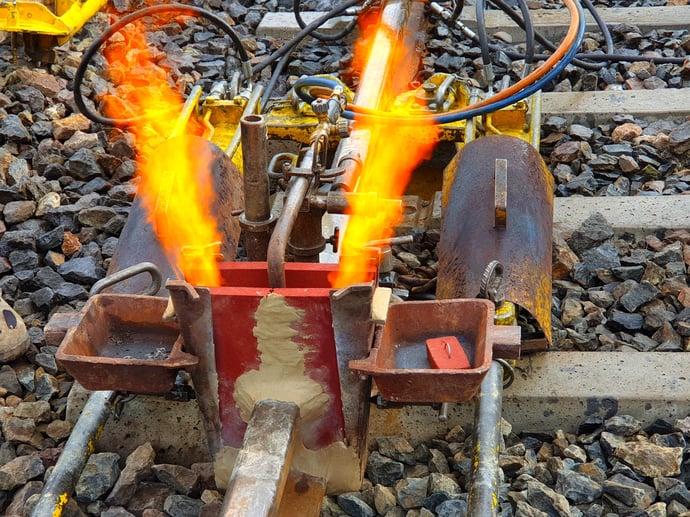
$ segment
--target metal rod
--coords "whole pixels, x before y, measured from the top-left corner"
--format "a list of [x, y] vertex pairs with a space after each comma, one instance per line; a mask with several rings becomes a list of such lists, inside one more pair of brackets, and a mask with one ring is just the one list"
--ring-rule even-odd
[[228, 486], [220, 516], [226, 517], [267, 517], [277, 515], [278, 509], [287, 480], [294, 448], [297, 424], [300, 409], [295, 403], [266, 399], [256, 402], [245, 433], [242, 448], [238, 454]]
[[252, 261], [266, 261], [268, 245], [272, 223], [270, 202], [269, 181], [267, 166], [267, 144], [268, 140], [266, 122], [263, 116], [251, 114], [242, 117], [240, 123], [242, 147], [245, 209], [243, 214], [240, 218], [240, 223], [245, 231], [245, 243], [248, 259]]
[[141, 273], [148, 272], [151, 277], [151, 283], [149, 287], [140, 294], [153, 296], [157, 294], [162, 284], [162, 274], [157, 265], [150, 262], [142, 262], [126, 268], [109, 275], [93, 284], [88, 296], [93, 296], [100, 293], [104, 289]]
[[171, 133], [168, 138], [174, 138], [182, 135], [184, 132], [194, 110], [198, 107], [198, 103], [202, 93], [203, 93], [203, 89], [199, 85], [194, 86], [187, 99]]
[[58, 517], [62, 514], [62, 510], [71, 495], [85, 465], [94, 449], [94, 444], [98, 439], [111, 412], [110, 405], [118, 393], [114, 391], [95, 391], [90, 396], [79, 418], [76, 423], [52, 473], [48, 479], [41, 493], [40, 498], [32, 513], [32, 517], [43, 517], [47, 516]]
[[500, 440], [501, 436], [500, 424], [502, 409], [503, 374], [502, 366], [498, 362], [493, 361], [489, 370], [481, 385], [475, 411], [475, 428], [473, 456], [473, 467], [470, 486], [468, 504], [468, 515], [489, 517], [495, 515], [498, 509], [499, 465]]
[[243, 153], [244, 187], [245, 193], [245, 218], [251, 222], [262, 222], [270, 217], [269, 188], [266, 153], [267, 143], [267, 128], [265, 118], [260, 115], [246, 115], [241, 118], [240, 124]]
[[[260, 99], [264, 89], [263, 85], [255, 84], [250, 97], [243, 112], [243, 116], [254, 114], [258, 112]], [[241, 140], [241, 131], [236, 130], [230, 142], [224, 152], [231, 158], [233, 158], [239, 147]]]

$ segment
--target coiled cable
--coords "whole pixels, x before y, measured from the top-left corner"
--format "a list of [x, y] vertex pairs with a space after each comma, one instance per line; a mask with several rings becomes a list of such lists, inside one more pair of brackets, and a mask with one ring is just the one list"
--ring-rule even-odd
[[[383, 111], [348, 104], [343, 114], [344, 119], [363, 120], [394, 123], [409, 125], [440, 124], [455, 122], [492, 112], [519, 101], [536, 92], [558, 75], [570, 62], [576, 54], [584, 36], [585, 28], [585, 20], [583, 8], [576, 0], [563, 0], [570, 13], [570, 23], [568, 31], [556, 51], [540, 66], [523, 79], [494, 95], [467, 107], [441, 114], [429, 114], [418, 116], [403, 116]], [[325, 88], [333, 88], [338, 83], [329, 78], [302, 78], [295, 83], [295, 90], [302, 100], [312, 103], [314, 99], [307, 90], [313, 86], [321, 86]]]

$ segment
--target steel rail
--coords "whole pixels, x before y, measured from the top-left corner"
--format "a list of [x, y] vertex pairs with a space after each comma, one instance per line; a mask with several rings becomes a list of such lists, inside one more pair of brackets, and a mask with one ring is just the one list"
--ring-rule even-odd
[[46, 482], [39, 499], [32, 513], [32, 517], [60, 517], [89, 458], [95, 449], [95, 444], [103, 430], [103, 426], [112, 412], [111, 405], [118, 393], [114, 391], [96, 391], [91, 394], [71, 433], [52, 473]]
[[499, 459], [501, 432], [500, 424], [502, 408], [503, 374], [502, 366], [498, 362], [493, 361], [490, 369], [481, 384], [475, 408], [475, 430], [472, 460], [473, 467], [471, 475], [468, 504], [468, 515], [488, 517], [496, 514], [498, 508], [499, 468]]

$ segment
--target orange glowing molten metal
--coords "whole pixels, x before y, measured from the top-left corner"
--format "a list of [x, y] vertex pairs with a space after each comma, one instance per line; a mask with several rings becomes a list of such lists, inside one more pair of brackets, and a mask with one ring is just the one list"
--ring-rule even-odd
[[[369, 146], [355, 192], [362, 195], [350, 196], [348, 213], [350, 217], [341, 246], [341, 255], [338, 271], [329, 278], [334, 288], [371, 280], [370, 263], [374, 250], [367, 249], [367, 242], [393, 237], [393, 228], [402, 218], [400, 205], [389, 200], [401, 200], [412, 172], [421, 161], [429, 157], [438, 139], [437, 130], [432, 126], [415, 125], [414, 127], [391, 123], [356, 120], [356, 128], [370, 130]], [[410, 54], [410, 49], [398, 48], [402, 45], [386, 27], [373, 25], [375, 32], [369, 50], [360, 45], [355, 48], [355, 63], [362, 62], [357, 56], [368, 56], [367, 68], [395, 70]], [[372, 85], [383, 90], [377, 107], [390, 107], [393, 97], [382, 85]], [[412, 109], [401, 105], [390, 110], [397, 115], [410, 115]]]
[[[221, 240], [216, 221], [209, 212], [215, 198], [211, 169], [212, 161], [208, 147], [200, 149], [182, 136], [178, 121], [184, 102], [181, 95], [170, 86], [168, 71], [157, 65], [147, 45], [143, 25], [133, 24], [120, 31], [121, 38], [113, 39], [103, 52], [109, 64], [108, 74], [116, 89], [115, 95], [104, 95], [105, 113], [114, 118], [138, 118], [129, 128], [136, 138], [138, 170], [138, 195], [168, 257], [181, 271], [189, 282], [195, 285], [217, 286], [221, 283], [216, 261], [220, 251]], [[199, 134], [203, 132], [200, 124], [192, 119], [183, 130], [187, 133]]]

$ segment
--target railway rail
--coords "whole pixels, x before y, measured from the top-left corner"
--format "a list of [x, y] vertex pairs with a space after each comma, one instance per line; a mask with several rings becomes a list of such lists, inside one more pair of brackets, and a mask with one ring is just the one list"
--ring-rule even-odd
[[[405, 336], [395, 334], [394, 316], [400, 311], [406, 324], [415, 318], [393, 303], [389, 309], [386, 291], [373, 292], [371, 285], [347, 286], [333, 293], [324, 278], [335, 271], [333, 267], [302, 266], [285, 262], [285, 250], [312, 261], [325, 243], [319, 231], [319, 243], [288, 240], [295, 221], [283, 223], [284, 217], [275, 223], [270, 210], [249, 211], [261, 204], [267, 185], [258, 180], [267, 164], [261, 164], [254, 171], [246, 158], [264, 154], [261, 134], [251, 138], [253, 124], [261, 123], [263, 118], [247, 109], [240, 125], [235, 119], [233, 131], [242, 124], [242, 152], [244, 156], [244, 218], [239, 223], [248, 235], [255, 231], [255, 241], [245, 241], [251, 262], [223, 265], [221, 273], [224, 283], [217, 290], [201, 288], [183, 280], [169, 281], [166, 285], [178, 322], [185, 352], [175, 351], [180, 338], [171, 343], [170, 357], [183, 362], [166, 366], [164, 384], [175, 378], [169, 373], [183, 367], [189, 368], [198, 399], [180, 403], [144, 395], [126, 403], [123, 418], [107, 424], [98, 447], [125, 452], [143, 441], [155, 441], [185, 462], [212, 454], [229, 476], [229, 486], [222, 511], [224, 515], [316, 515], [320, 493], [353, 488], [361, 476], [368, 435], [397, 434], [418, 442], [460, 423], [471, 422], [476, 393], [480, 415], [477, 419], [478, 463], [470, 493], [471, 515], [491, 515], [495, 508], [496, 481], [495, 448], [498, 443], [498, 423], [502, 413], [517, 429], [572, 428], [585, 416], [610, 414], [612, 400], [620, 413], [631, 414], [645, 423], [660, 418], [678, 418], [690, 413], [690, 401], [685, 399], [690, 387], [684, 373], [690, 365], [684, 354], [643, 353], [614, 358], [605, 353], [541, 352], [518, 359], [514, 384], [499, 396], [504, 368], [488, 354], [488, 362], [472, 366], [487, 368], [467, 396], [460, 395], [470, 381], [452, 379], [447, 389], [442, 376], [433, 381], [425, 378], [427, 372], [416, 372], [408, 379], [401, 366], [367, 360], [372, 337], [380, 355], [387, 344], [404, 341]], [[626, 112], [641, 119], [672, 115], [675, 119], [690, 116], [690, 104], [684, 88], [648, 94], [667, 99], [671, 109], [650, 108], [646, 93], [624, 91], [559, 94], [543, 94], [541, 112], [532, 106], [507, 107], [505, 113], [519, 116], [508, 120], [503, 133], [510, 132], [516, 136], [467, 138], [475, 128], [449, 120], [443, 134], [451, 141], [461, 132], [465, 138], [463, 144], [481, 157], [474, 161], [462, 154], [456, 171], [487, 166], [486, 175], [495, 174], [517, 156], [521, 170], [540, 173], [544, 168], [527, 143], [538, 143], [538, 115], [561, 115], [573, 121], [601, 122], [614, 113]], [[325, 422], [305, 424], [305, 407], [299, 408], [301, 400], [278, 400], [285, 385], [264, 389], [279, 371], [268, 361], [238, 373], [232, 363], [233, 341], [241, 334], [247, 342], [260, 335], [254, 353], [269, 354], [271, 338], [281, 331], [269, 322], [277, 310], [291, 315], [293, 302], [297, 308], [290, 325], [299, 325], [304, 312], [321, 341], [335, 327], [334, 344], [337, 357], [321, 357], [310, 368], [336, 367], [338, 374], [324, 385], [342, 397], [343, 415], [336, 407]], [[561, 230], [571, 229], [593, 209], [608, 212], [616, 230], [646, 232], [650, 229], [690, 227], [685, 195], [643, 199], [555, 199], [552, 223]], [[93, 330], [115, 318], [110, 332], [121, 332], [124, 325], [151, 324], [145, 317], [149, 302], [142, 300], [140, 309], [132, 311], [133, 300], [127, 299], [120, 308], [117, 296], [99, 298], [105, 309], [99, 308], [95, 297], [83, 315], [57, 317], [46, 330], [47, 343], [61, 346], [63, 363], [94, 352], [83, 348], [85, 342], [104, 339]], [[152, 362], [130, 363], [132, 357], [116, 357], [103, 368], [89, 371], [102, 405], [111, 402], [116, 391], [145, 392], [162, 391], [148, 383], [160, 371], [148, 370]], [[490, 299], [452, 306], [454, 312], [478, 311], [473, 320], [488, 319], [480, 330], [470, 327], [462, 331], [482, 334], [487, 342], [479, 346], [493, 348], [493, 357], [515, 358], [518, 346], [514, 325], [494, 325], [493, 308], [499, 310], [501, 299]], [[353, 156], [343, 152], [337, 166], [317, 168], [320, 148], [314, 147], [314, 153], [296, 166], [284, 167], [289, 184], [280, 213], [297, 212], [309, 190], [306, 178], [317, 171], [329, 180], [328, 174], [347, 177]], [[539, 277], [547, 259], [506, 279], [507, 299], [528, 310], [544, 328], [540, 339], [523, 346], [523, 350], [546, 349], [550, 336], [549, 318], [539, 311], [548, 310], [549, 297], [538, 291], [511, 290], [522, 276]], [[543, 218], [548, 231], [529, 244], [528, 249], [551, 255], [549, 187], [548, 180], [535, 196], [547, 196], [536, 204], [549, 207], [549, 213], [530, 217]], [[287, 128], [293, 138], [301, 131], [311, 137], [302, 145], [315, 145], [314, 132], [328, 120], [317, 98], [310, 98], [314, 116], [302, 127]], [[218, 135], [229, 150], [234, 144], [226, 138], [234, 134], [222, 125], [228, 121], [222, 103], [206, 100], [207, 120], [219, 127]], [[332, 80], [304, 82], [307, 99], [312, 89], [325, 89], [341, 110], [351, 102]], [[55, 475], [53, 485], [48, 485], [34, 515], [40, 516], [56, 505], [53, 499], [69, 491]], [[401, 404], [369, 406], [368, 377], [353, 375], [353, 371], [373, 375], [383, 399]], [[239, 189], [236, 166], [216, 155], [214, 166], [229, 177], [226, 189]], [[446, 285], [449, 301], [468, 298], [476, 286], [451, 286], [456, 279], [438, 280]], [[341, 212], [343, 200], [310, 194], [311, 205]], [[308, 464], [315, 461], [332, 462], [333, 466], [349, 465], [343, 478]], [[433, 334], [454, 334], [462, 323], [442, 327], [451, 312], [434, 321]], [[91, 381], [85, 373], [93, 365], [77, 360], [70, 372], [86, 386]], [[74, 388], [68, 414], [79, 422], [83, 393]], [[235, 314], [248, 311], [249, 318], [234, 324], [222, 323], [221, 305]], [[158, 425], [138, 425], [152, 412], [158, 415], [174, 414], [176, 426], [161, 418]], [[432, 225], [447, 208], [438, 194], [427, 219]], [[505, 227], [498, 204], [491, 207], [490, 228]], [[284, 233], [283, 242], [269, 241], [264, 228], [274, 225]], [[442, 303], [419, 307], [426, 319], [442, 313]], [[376, 108], [376, 102], [358, 92], [355, 101], [363, 110]], [[289, 289], [301, 286], [302, 281], [313, 298], [307, 304]], [[472, 204], [448, 193], [451, 186], [443, 185], [453, 207], [466, 208]], [[335, 445], [346, 450], [321, 456], [309, 457], [311, 452]], [[549, 32], [558, 33], [558, 24], [545, 13], [538, 24], [549, 24]], [[239, 226], [224, 229], [230, 237], [230, 249], [237, 245]], [[305, 486], [295, 481], [299, 472], [306, 475], [309, 497], [299, 497]], [[390, 2], [392, 24], [400, 17], [398, 2]], [[312, 315], [309, 311], [318, 306], [320, 311], [331, 311], [332, 322], [322, 319], [324, 312]], [[123, 364], [128, 368], [142, 368], [137, 376], [127, 372], [117, 378]], [[490, 188], [495, 203], [500, 203], [497, 178]], [[65, 454], [66, 469], [73, 474], [79, 467]], [[519, 261], [514, 256], [502, 255], [508, 269]], [[652, 383], [647, 372], [652, 368], [664, 373]], [[343, 138], [367, 140], [355, 129]], [[493, 158], [504, 145], [505, 165]], [[384, 310], [376, 306], [369, 315], [368, 306], [383, 299]], [[188, 100], [182, 114], [198, 109]], [[465, 244], [446, 252], [456, 258]], [[249, 371], [256, 371], [258, 381], [242, 376]], [[379, 71], [374, 67], [362, 78], [375, 77]], [[306, 233], [314, 222], [299, 222]], [[406, 394], [399, 385], [410, 382], [412, 387]], [[178, 145], [206, 146], [196, 140]], [[514, 242], [529, 241], [527, 236], [518, 234]], [[502, 254], [488, 242], [489, 254]], [[76, 327], [63, 342], [64, 333], [71, 325]], [[485, 271], [472, 265], [472, 273], [478, 276]], [[481, 180], [471, 191], [477, 193], [483, 188]], [[509, 200], [519, 198], [518, 191], [510, 191]], [[223, 384], [229, 377], [235, 385], [229, 389]], [[299, 355], [298, 350], [286, 349], [281, 353]], [[631, 221], [627, 213], [634, 209], [637, 219]], [[298, 371], [300, 383], [310, 376]], [[77, 350], [65, 348], [65, 342], [77, 345]], [[406, 37], [405, 27], [392, 25]], [[253, 302], [249, 294], [242, 289], [255, 290]], [[268, 258], [268, 265], [251, 266]], [[133, 240], [131, 246], [141, 246], [141, 240]], [[430, 330], [423, 330], [421, 339], [426, 339]], [[280, 306], [282, 296], [291, 302]], [[263, 274], [268, 274], [268, 285], [264, 285]], [[394, 373], [390, 385], [385, 376]], [[662, 407], [655, 403], [660, 399], [667, 403]], [[639, 209], [639, 204], [646, 204], [646, 212]], [[491, 142], [489, 151], [481, 142]], [[526, 249], [518, 249], [522, 256], [528, 254]], [[209, 450], [197, 446], [206, 442]], [[500, 17], [495, 26], [503, 28]], [[231, 403], [246, 397], [249, 401]], [[238, 201], [231, 209], [243, 206]], [[158, 254], [154, 261], [165, 260]], [[511, 223], [516, 212], [510, 211]], [[170, 333], [157, 327], [156, 332]], [[215, 341], [215, 351], [208, 348]], [[511, 177], [519, 173], [511, 169]], [[248, 107], [252, 98], [245, 98]], [[282, 339], [290, 341], [288, 333]]]

